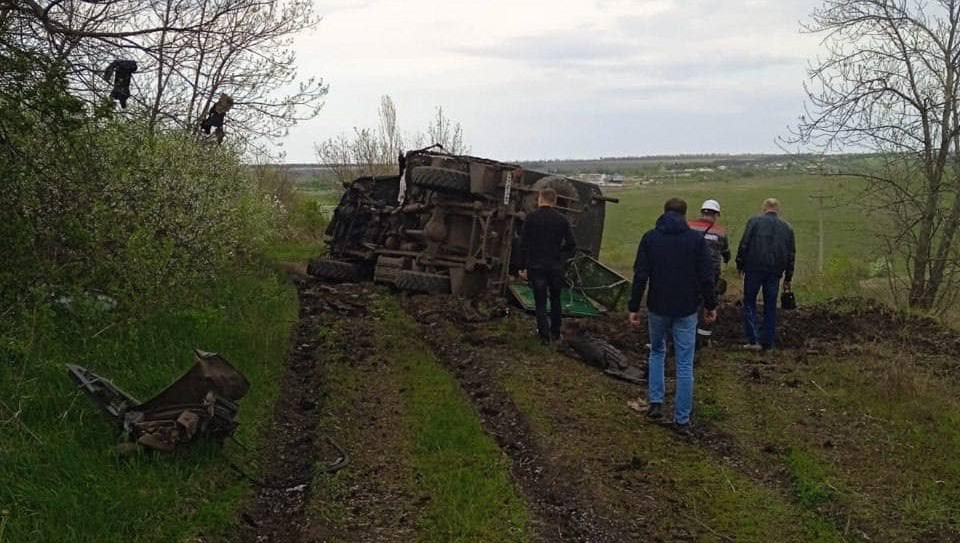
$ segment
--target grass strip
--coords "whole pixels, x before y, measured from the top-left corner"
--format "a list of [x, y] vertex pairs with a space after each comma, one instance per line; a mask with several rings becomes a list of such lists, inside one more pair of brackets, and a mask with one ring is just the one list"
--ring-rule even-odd
[[393, 300], [382, 298], [376, 306], [382, 320], [382, 333], [379, 337], [380, 350], [391, 354], [392, 363], [403, 367], [404, 396], [408, 406], [409, 423], [415, 433], [414, 464], [418, 485], [430, 498], [430, 503], [419, 522], [419, 541], [472, 542], [520, 542], [529, 540], [529, 516], [525, 503], [509, 477], [509, 461], [483, 429], [467, 398], [454, 379], [440, 364], [429, 348], [419, 339], [416, 325]]

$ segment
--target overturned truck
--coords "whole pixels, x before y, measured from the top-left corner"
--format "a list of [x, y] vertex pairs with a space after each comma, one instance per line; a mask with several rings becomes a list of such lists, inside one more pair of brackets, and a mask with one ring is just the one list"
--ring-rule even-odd
[[426, 149], [401, 155], [398, 176], [360, 177], [346, 187], [327, 230], [328, 255], [310, 260], [308, 273], [321, 278], [346, 281], [372, 280], [412, 291], [473, 297], [488, 292], [506, 293], [518, 268], [519, 233], [527, 213], [536, 209], [539, 190], [549, 187], [558, 193], [558, 209], [571, 220], [580, 253], [568, 272], [568, 283], [581, 289], [593, 289], [592, 298], [609, 307], [615, 305], [625, 289], [627, 282], [596, 260], [601, 247], [606, 203], [618, 200], [605, 196], [597, 185], [570, 178], [538, 172], [502, 162]]

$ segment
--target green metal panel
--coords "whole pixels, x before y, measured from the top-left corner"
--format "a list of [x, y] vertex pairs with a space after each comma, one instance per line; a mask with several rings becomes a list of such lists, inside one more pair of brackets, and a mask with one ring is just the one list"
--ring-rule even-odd
[[[561, 295], [561, 303], [564, 315], [571, 317], [594, 317], [599, 316], [601, 312], [594, 302], [593, 302], [580, 291], [569, 289], [563, 289]], [[514, 283], [510, 285], [509, 290], [513, 296], [521, 305], [526, 311], [535, 311], [535, 305], [534, 295], [532, 290], [526, 283]], [[549, 311], [550, 303], [548, 299], [547, 306]]]

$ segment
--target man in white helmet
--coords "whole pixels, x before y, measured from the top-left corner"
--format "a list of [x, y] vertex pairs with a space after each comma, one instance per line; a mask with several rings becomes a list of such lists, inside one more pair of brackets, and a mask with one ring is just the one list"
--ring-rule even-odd
[[[701, 214], [699, 219], [689, 221], [688, 225], [692, 230], [702, 233], [709, 249], [713, 268], [715, 282], [718, 296], [726, 291], [726, 283], [721, 278], [722, 266], [731, 260], [731, 254], [726, 229], [717, 223], [720, 212], [720, 203], [714, 199], [707, 199], [701, 206]], [[697, 334], [697, 342], [700, 347], [709, 344], [712, 334], [712, 326], [706, 323], [701, 315], [698, 325]]]

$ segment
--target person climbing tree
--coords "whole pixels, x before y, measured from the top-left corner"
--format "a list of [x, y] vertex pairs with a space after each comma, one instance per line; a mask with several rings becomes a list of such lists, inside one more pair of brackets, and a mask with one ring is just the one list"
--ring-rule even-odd
[[130, 86], [132, 79], [132, 74], [139, 70], [136, 61], [130, 60], [115, 60], [106, 67], [102, 78], [107, 81], [113, 80], [113, 87], [110, 96], [111, 99], [118, 101], [124, 110], [127, 106], [127, 101], [131, 95]]
[[221, 94], [218, 100], [211, 109], [206, 119], [202, 121], [200, 127], [206, 134], [210, 134], [211, 128], [216, 128], [215, 132], [218, 144], [222, 143], [225, 135], [223, 127], [226, 113], [231, 109], [234, 103], [233, 99], [229, 96], [225, 94]]

